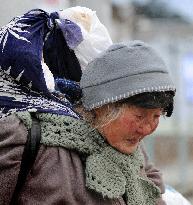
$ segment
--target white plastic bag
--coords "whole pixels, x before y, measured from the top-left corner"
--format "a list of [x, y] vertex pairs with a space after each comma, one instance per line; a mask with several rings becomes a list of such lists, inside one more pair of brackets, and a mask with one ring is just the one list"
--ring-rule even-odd
[[83, 40], [74, 50], [75, 54], [78, 59], [82, 69], [84, 70], [87, 65], [103, 51], [107, 49], [111, 44], [112, 46], [112, 41], [107, 29], [106, 28], [100, 21], [97, 16], [95, 11], [85, 7], [76, 6], [71, 8], [66, 9], [59, 12], [60, 19], [68, 19], [77, 24], [81, 29], [82, 34], [83, 36]]
[[166, 190], [164, 194], [163, 193], [163, 198], [167, 205], [191, 205], [191, 203], [186, 199], [181, 195], [183, 194], [181, 194], [171, 187], [167, 185], [166, 186]]

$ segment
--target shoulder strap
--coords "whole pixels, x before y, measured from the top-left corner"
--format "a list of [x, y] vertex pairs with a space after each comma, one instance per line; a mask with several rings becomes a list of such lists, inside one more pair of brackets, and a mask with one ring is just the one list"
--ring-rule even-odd
[[32, 125], [31, 130], [29, 130], [26, 143], [24, 149], [22, 157], [20, 169], [17, 182], [14, 193], [13, 194], [10, 205], [16, 204], [17, 199], [18, 195], [22, 188], [26, 180], [28, 174], [32, 167], [34, 163], [39, 149], [41, 137], [41, 129], [39, 121], [35, 115], [35, 113], [31, 113], [32, 121]]

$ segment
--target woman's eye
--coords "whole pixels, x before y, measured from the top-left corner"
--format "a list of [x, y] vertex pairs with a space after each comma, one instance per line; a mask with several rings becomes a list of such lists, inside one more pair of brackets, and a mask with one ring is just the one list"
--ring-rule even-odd
[[142, 119], [144, 117], [141, 115], [137, 115], [135, 116], [139, 119]]
[[160, 118], [160, 115], [155, 115], [154, 117], [156, 118]]

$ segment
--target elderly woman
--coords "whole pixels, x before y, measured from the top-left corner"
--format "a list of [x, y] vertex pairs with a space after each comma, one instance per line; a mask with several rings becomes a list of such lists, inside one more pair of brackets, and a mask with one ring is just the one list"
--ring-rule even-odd
[[83, 105], [88, 112], [89, 110], [93, 117], [92, 126], [96, 128], [99, 134], [94, 136], [92, 142], [87, 142], [87, 147], [93, 147], [97, 139], [98, 146], [93, 149], [86, 161], [86, 183], [87, 187], [95, 191], [108, 198], [116, 199], [122, 196], [126, 204], [165, 204], [161, 197], [161, 193], [163, 192], [163, 188], [159, 180], [153, 179], [152, 172], [148, 174], [148, 169], [145, 165], [143, 156], [144, 152], [141, 144], [141, 140], [155, 131], [159, 123], [159, 119], [161, 115], [171, 116], [173, 109], [173, 98], [175, 93], [175, 89], [165, 65], [163, 61], [149, 45], [139, 41], [135, 41], [127, 44], [115, 44], [89, 64], [83, 74], [81, 81], [81, 85], [83, 92]]
[[[56, 13], [49, 15], [41, 10], [33, 10], [20, 17], [14, 18], [7, 27], [1, 29], [2, 38], [0, 44], [0, 81], [1, 85], [0, 106], [0, 145], [1, 149], [0, 160], [0, 203], [4, 205], [9, 204], [34, 204], [38, 205], [47, 204], [92, 205], [129, 204], [160, 205], [165, 203], [161, 198], [163, 186], [159, 172], [147, 163], [147, 158], [140, 140], [156, 129], [161, 114], [168, 116], [172, 115], [173, 105], [173, 98], [175, 90], [164, 64], [152, 48], [141, 42], [133, 42], [127, 45], [123, 44], [114, 45], [101, 55], [92, 61], [85, 69], [81, 83], [83, 94], [83, 105], [86, 111], [82, 112], [83, 118], [74, 110], [71, 103], [80, 98], [80, 91], [76, 83], [69, 80], [79, 81], [81, 75], [80, 64], [83, 68], [91, 59], [81, 58], [81, 48], [85, 47], [82, 37], [69, 39], [67, 33], [73, 35], [73, 31], [80, 33], [81, 26], [77, 26], [71, 17], [65, 20], [67, 13], [63, 16]], [[46, 78], [46, 70], [56, 78], [56, 87], [64, 92], [64, 96], [59, 93], [51, 92], [54, 88]], [[66, 88], [57, 77], [64, 77], [68, 79]], [[43, 66], [42, 52], [47, 66]], [[64, 51], [66, 57], [61, 57]]]

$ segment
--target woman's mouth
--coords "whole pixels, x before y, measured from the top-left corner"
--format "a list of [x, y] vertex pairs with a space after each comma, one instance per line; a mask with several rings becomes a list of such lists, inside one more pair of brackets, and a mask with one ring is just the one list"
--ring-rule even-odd
[[139, 142], [140, 140], [140, 138], [132, 138], [134, 139], [129, 139], [127, 140], [129, 143], [134, 145], [135, 144]]

